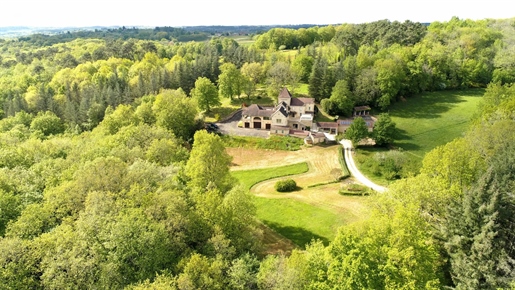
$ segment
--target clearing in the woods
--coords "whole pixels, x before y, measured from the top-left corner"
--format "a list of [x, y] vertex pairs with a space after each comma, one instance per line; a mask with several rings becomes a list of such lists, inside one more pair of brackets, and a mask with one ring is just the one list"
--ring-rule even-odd
[[[242, 148], [227, 148], [227, 152], [233, 157], [232, 168], [233, 175], [245, 184], [256, 197], [257, 215], [262, 222], [276, 233], [265, 231], [265, 243], [269, 252], [285, 251], [289, 252], [294, 245], [303, 247], [313, 239], [320, 239], [326, 244], [335, 237], [338, 227], [361, 219], [367, 215], [364, 210], [366, 197], [356, 196], [343, 196], [338, 193], [342, 182], [352, 182], [352, 179], [339, 182], [335, 180], [341, 175], [341, 169], [338, 159], [338, 152], [340, 145], [318, 146], [306, 148], [296, 151], [288, 151]], [[280, 193], [274, 190], [274, 186], [277, 181], [286, 178], [290, 178], [296, 181], [299, 190], [288, 193]], [[307, 163], [307, 173], [305, 168]]]

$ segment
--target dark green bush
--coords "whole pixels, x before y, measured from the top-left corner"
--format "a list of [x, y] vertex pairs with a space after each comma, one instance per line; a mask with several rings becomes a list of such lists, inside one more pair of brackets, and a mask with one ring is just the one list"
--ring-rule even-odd
[[292, 179], [288, 179], [284, 180], [281, 180], [277, 182], [276, 181], [275, 187], [276, 191], [281, 192], [290, 192], [296, 190], [297, 186], [295, 181]]

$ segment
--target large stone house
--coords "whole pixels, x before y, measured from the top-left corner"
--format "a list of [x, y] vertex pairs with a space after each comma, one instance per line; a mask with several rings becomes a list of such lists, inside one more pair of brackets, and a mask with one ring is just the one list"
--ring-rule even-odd
[[241, 123], [243, 127], [248, 128], [270, 130], [270, 134], [288, 135], [291, 130], [305, 130], [309, 131], [313, 126], [313, 122], [315, 109], [315, 103], [314, 98], [293, 98], [287, 88], [283, 88], [278, 97], [278, 102], [276, 106], [262, 106], [254, 104], [243, 108]]
[[314, 98], [293, 98], [287, 88], [283, 88], [278, 97], [278, 102], [276, 106], [263, 106], [254, 104], [242, 109], [242, 118], [239, 123], [241, 127], [253, 129], [269, 130], [270, 134], [281, 135], [286, 135], [303, 138], [307, 144], [316, 144], [325, 141], [335, 141], [335, 135], [344, 133], [353, 122], [356, 117], [360, 117], [364, 119], [370, 132], [372, 131], [376, 119], [369, 115], [370, 107], [366, 106], [355, 107], [353, 117], [349, 118], [341, 118], [334, 122], [314, 122], [315, 106], [315, 102]]

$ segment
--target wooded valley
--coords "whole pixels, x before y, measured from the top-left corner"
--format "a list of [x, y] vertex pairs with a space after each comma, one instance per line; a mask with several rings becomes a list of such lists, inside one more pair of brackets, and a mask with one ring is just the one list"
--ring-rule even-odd
[[[230, 31], [191, 31], [168, 27], [142, 30], [126, 28], [0, 39], [0, 255], [0, 289], [447, 289], [515, 289], [515, 262], [515, 199], [515, 114], [515, 19], [474, 21], [453, 18], [447, 22], [422, 23], [380, 21], [371, 23], [287, 28], [281, 27], [240, 35]], [[285, 85], [297, 96], [314, 97], [322, 110], [330, 115], [349, 116], [354, 106], [369, 105], [377, 112], [387, 112], [394, 103], [407, 101], [425, 92], [480, 88], [486, 90], [468, 129], [451, 142], [437, 147], [424, 157], [421, 166], [390, 185], [386, 193], [371, 195], [368, 199], [369, 217], [340, 227], [331, 242], [315, 240], [288, 253], [272, 255], [264, 248], [265, 226], [256, 216], [255, 197], [231, 173], [232, 158], [225, 149], [231, 142], [205, 130], [206, 117], [217, 120], [229, 114], [223, 106], [274, 99]]]

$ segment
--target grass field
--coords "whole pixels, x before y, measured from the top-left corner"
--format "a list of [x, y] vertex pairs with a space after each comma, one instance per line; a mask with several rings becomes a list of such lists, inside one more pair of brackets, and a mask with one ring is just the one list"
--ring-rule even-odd
[[[268, 150], [245, 148], [227, 148], [228, 153], [233, 157], [232, 174], [246, 186], [255, 196], [258, 219], [275, 232], [289, 240], [293, 241], [295, 245], [303, 247], [314, 238], [319, 239], [326, 244], [334, 238], [338, 227], [364, 218], [364, 202], [367, 197], [347, 196], [339, 195], [340, 183], [334, 183], [335, 176], [341, 174], [341, 169], [338, 159], [338, 145], [324, 147], [317, 146], [294, 151]], [[275, 182], [286, 175], [295, 180], [300, 189], [296, 191], [287, 193], [280, 193], [274, 190]], [[270, 252], [285, 251], [291, 250], [288, 243], [265, 231], [265, 241]]]
[[308, 171], [308, 166], [306, 162], [300, 163], [278, 167], [249, 170], [235, 171], [232, 172], [232, 175], [240, 181], [249, 191], [251, 187], [257, 183], [262, 181], [267, 180], [278, 177], [286, 176], [304, 173]]
[[256, 197], [255, 201], [258, 219], [275, 231], [286, 237], [292, 241], [298, 246], [303, 247], [313, 239], [319, 239], [326, 245], [335, 237], [338, 227], [346, 224], [351, 217], [336, 214], [332, 211], [292, 199], [287, 198], [275, 199]]
[[[395, 103], [389, 109], [389, 114], [397, 126], [398, 132], [395, 137], [394, 146], [402, 149], [413, 164], [411, 168], [415, 170], [421, 167], [424, 155], [439, 145], [443, 145], [464, 134], [468, 128], [471, 119], [484, 92], [484, 89], [468, 89], [470, 90], [452, 91], [430, 92]], [[380, 176], [376, 176], [362, 163], [368, 158], [372, 158], [378, 152], [385, 152], [387, 148], [367, 147], [361, 147], [356, 150], [355, 160], [360, 171], [371, 180], [378, 184], [386, 186], [391, 182]]]
[[406, 101], [393, 104], [389, 109], [390, 115], [397, 126], [399, 133], [396, 137], [395, 145], [408, 151], [413, 155], [422, 159], [426, 153], [438, 146], [445, 144], [462, 135], [467, 129], [469, 125], [471, 117], [475, 113], [477, 105], [484, 93], [484, 89], [469, 89], [471, 90], [431, 92], [423, 94], [419, 96], [406, 99]]

